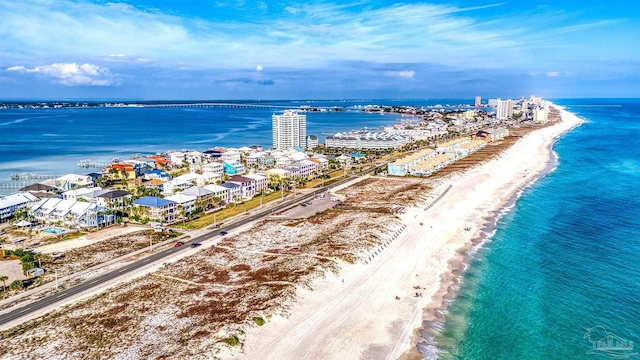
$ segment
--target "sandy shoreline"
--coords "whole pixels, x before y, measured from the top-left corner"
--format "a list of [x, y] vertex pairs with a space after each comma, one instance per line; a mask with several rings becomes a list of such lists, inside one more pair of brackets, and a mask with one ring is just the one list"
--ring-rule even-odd
[[424, 321], [438, 321], [438, 309], [456, 294], [452, 285], [458, 281], [466, 262], [465, 258], [484, 242], [495, 223], [499, 211], [517, 199], [522, 189], [537, 179], [546, 171], [553, 154], [551, 147], [555, 139], [583, 122], [577, 116], [561, 110], [563, 122], [529, 133], [498, 157], [461, 175], [456, 175], [442, 182], [434, 189], [433, 198], [441, 194], [451, 185], [451, 190], [429, 209], [424, 208], [431, 201], [409, 209], [400, 217], [407, 228], [368, 264], [343, 265], [339, 276], [330, 275], [313, 283], [313, 290], [298, 289], [298, 299], [288, 318], [273, 316], [266, 325], [247, 330], [243, 354], [229, 353], [222, 358], [258, 359], [405, 359], [422, 358], [415, 345], [422, 340], [419, 332]]

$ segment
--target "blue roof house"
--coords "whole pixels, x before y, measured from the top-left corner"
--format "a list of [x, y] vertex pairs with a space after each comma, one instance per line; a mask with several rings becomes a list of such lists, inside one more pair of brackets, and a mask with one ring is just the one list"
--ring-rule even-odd
[[176, 203], [172, 201], [156, 197], [143, 197], [133, 202], [134, 206], [141, 209], [144, 216], [151, 220], [163, 222], [171, 222], [175, 220]]
[[223, 168], [225, 173], [232, 175], [241, 174], [245, 172], [245, 168], [244, 167], [241, 163], [234, 161], [228, 162], [224, 161], [222, 162]]

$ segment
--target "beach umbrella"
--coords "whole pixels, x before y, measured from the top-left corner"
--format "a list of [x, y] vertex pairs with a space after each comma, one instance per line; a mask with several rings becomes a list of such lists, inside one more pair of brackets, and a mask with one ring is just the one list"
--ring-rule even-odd
[[24, 220], [22, 220], [15, 224], [17, 227], [21, 227], [30, 226], [33, 224], [31, 222]]

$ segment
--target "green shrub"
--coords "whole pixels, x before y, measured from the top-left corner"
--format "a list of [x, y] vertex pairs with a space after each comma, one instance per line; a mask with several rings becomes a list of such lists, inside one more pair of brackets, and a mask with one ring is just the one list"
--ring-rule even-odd
[[9, 288], [12, 290], [19, 290], [23, 288], [23, 282], [20, 280], [15, 280], [10, 284]]
[[253, 319], [256, 324], [256, 325], [261, 326], [263, 326], [265, 324], [265, 320], [260, 317], [254, 317]]
[[238, 337], [235, 335], [231, 335], [225, 342], [231, 346], [235, 346], [239, 345], [240, 341]]

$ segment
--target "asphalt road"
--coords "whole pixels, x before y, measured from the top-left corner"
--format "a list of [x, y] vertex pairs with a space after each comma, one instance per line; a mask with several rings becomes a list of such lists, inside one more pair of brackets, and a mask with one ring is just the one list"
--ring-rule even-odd
[[183, 246], [169, 248], [155, 253], [140, 260], [86, 281], [43, 298], [0, 315], [0, 326], [18, 319], [25, 317], [25, 321], [30, 317], [31, 313], [38, 311], [58, 303], [62, 303], [67, 301], [74, 296], [94, 288], [98, 288], [105, 283], [135, 271], [151, 263], [161, 260], [181, 251], [188, 249], [190, 244], [217, 237], [221, 237], [220, 232], [224, 231], [228, 232], [254, 221], [267, 217], [273, 212], [278, 212], [287, 208], [299, 202], [308, 200], [328, 190], [353, 180], [363, 175], [373, 172], [375, 168], [366, 171], [361, 174], [350, 177], [291, 200], [270, 209], [262, 211], [226, 226], [219, 229], [218, 232], [214, 232], [194, 238], [185, 242]]

